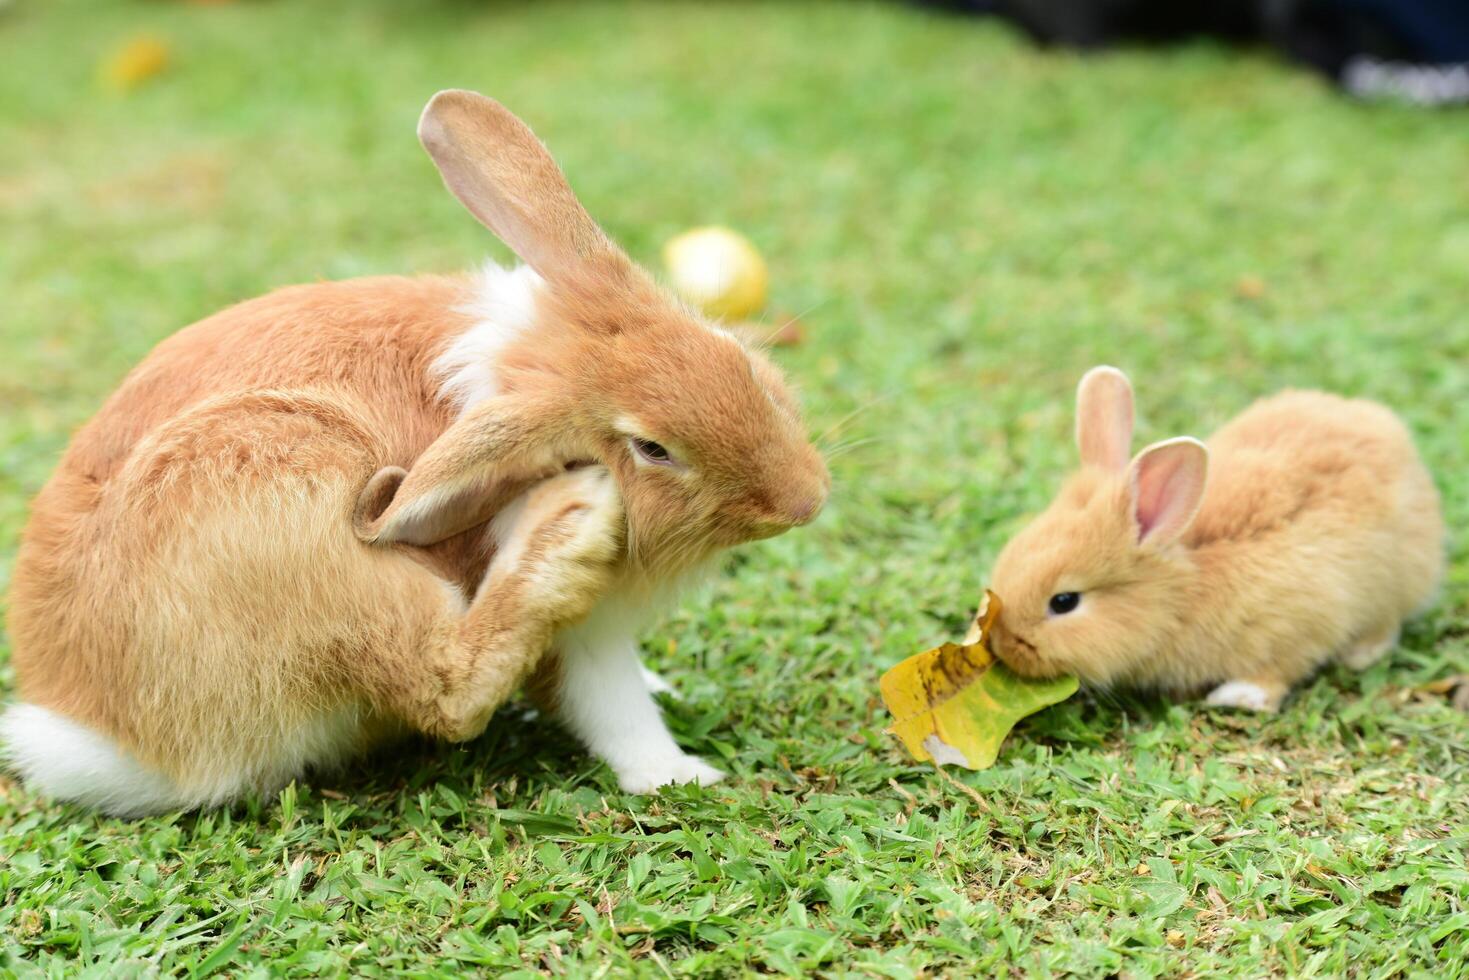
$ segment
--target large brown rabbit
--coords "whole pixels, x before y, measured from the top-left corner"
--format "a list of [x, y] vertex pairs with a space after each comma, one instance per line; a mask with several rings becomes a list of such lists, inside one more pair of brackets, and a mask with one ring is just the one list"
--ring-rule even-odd
[[449, 90], [428, 103], [419, 135], [453, 193], [527, 263], [470, 277], [377, 278], [288, 288], [219, 313], [162, 342], [74, 439], [54, 477], [37, 498], [14, 570], [9, 619], [21, 700], [0, 719], [0, 734], [13, 767], [37, 790], [125, 815], [216, 804], [277, 785], [409, 729], [456, 741], [476, 736], [503, 700], [528, 676], [559, 718], [635, 792], [723, 775], [678, 748], [662, 723], [633, 640], [650, 607], [718, 550], [809, 522], [823, 506], [829, 479], [779, 373], [768, 361], [672, 299], [608, 239], [580, 206], [549, 154], [524, 125], [492, 99]]

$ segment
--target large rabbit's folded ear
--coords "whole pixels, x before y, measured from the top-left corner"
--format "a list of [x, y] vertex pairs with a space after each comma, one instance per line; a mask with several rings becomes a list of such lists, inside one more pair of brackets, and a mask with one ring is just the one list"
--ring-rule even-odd
[[1207, 481], [1208, 451], [1204, 444], [1190, 437], [1180, 437], [1156, 443], [1142, 450], [1130, 465], [1128, 475], [1129, 494], [1139, 542], [1154, 546], [1163, 546], [1177, 540], [1191, 525], [1202, 502]]
[[1082, 464], [1120, 472], [1128, 466], [1134, 422], [1132, 389], [1127, 377], [1122, 371], [1110, 366], [1099, 366], [1088, 371], [1077, 386], [1076, 437]]
[[424, 110], [418, 128], [419, 137], [451, 192], [483, 223], [544, 278], [553, 282], [574, 274], [591, 259], [628, 261], [580, 204], [548, 150], [522, 121], [497, 101], [467, 90], [443, 90], [433, 97]]
[[359, 495], [353, 514], [353, 527], [359, 539], [376, 544], [404, 543], [423, 546], [434, 544], [489, 519], [524, 482], [543, 478], [560, 470], [570, 460], [593, 455], [576, 444], [575, 435], [562, 424], [564, 413], [553, 403], [554, 393], [542, 393], [540, 402], [517, 396], [497, 396], [474, 405], [423, 451], [407, 473], [395, 466], [378, 470]]

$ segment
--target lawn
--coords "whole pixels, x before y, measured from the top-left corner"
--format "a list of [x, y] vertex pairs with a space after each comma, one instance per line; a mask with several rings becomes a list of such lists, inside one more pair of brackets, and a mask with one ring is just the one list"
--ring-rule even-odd
[[[1255, 398], [1283, 386], [1316, 386], [1378, 398], [1402, 410], [1438, 479], [1451, 528], [1469, 524], [1469, 147], [1463, 115], [1355, 105], [1265, 55], [1201, 45], [1090, 58], [1036, 51], [1004, 28], [890, 4], [718, 4], [320, 0], [202, 3], [16, 0], [0, 11], [0, 579], [6, 582], [26, 510], [72, 432], [157, 340], [220, 307], [286, 283], [382, 272], [450, 270], [506, 253], [447, 196], [412, 135], [418, 111], [436, 88], [467, 87], [497, 95], [551, 144], [589, 209], [643, 261], [681, 228], [718, 221], [745, 231], [773, 264], [773, 309], [802, 314], [806, 342], [777, 352], [834, 455], [832, 503], [817, 525], [736, 553], [724, 574], [646, 636], [647, 659], [683, 692], [667, 709], [680, 741], [732, 771], [728, 784], [632, 797], [552, 726], [513, 704], [471, 745], [414, 744], [229, 811], [124, 822], [49, 803], [0, 778], [0, 974], [366, 975], [520, 971], [522, 975], [949, 974], [1462, 976], [1469, 973], [1469, 724], [1433, 683], [1469, 671], [1469, 550], [1458, 536], [1443, 598], [1388, 661], [1360, 674], [1331, 668], [1267, 719], [1135, 696], [1080, 696], [1021, 725], [991, 771], [945, 775], [909, 762], [886, 734], [876, 677], [905, 655], [963, 632], [997, 550], [1072, 465], [1070, 397], [1077, 377], [1098, 361], [1125, 366], [1139, 388], [1140, 438], [1206, 433]], [[98, 88], [96, 63], [139, 31], [172, 44], [169, 70], [125, 96]], [[0, 693], [14, 684], [0, 634]]]

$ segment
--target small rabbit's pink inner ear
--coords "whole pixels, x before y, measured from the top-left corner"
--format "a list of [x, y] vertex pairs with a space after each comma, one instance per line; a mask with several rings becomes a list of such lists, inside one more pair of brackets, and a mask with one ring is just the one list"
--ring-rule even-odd
[[1092, 369], [1081, 379], [1077, 390], [1076, 437], [1081, 460], [1084, 465], [1120, 472], [1126, 468], [1129, 459], [1134, 419], [1132, 389], [1126, 375], [1114, 367], [1100, 366]]
[[1170, 543], [1178, 539], [1192, 523], [1202, 502], [1207, 480], [1208, 450], [1201, 442], [1188, 436], [1155, 443], [1143, 450], [1133, 461], [1129, 470], [1130, 495], [1139, 543], [1158, 545]]
[[546, 280], [554, 282], [578, 275], [594, 259], [600, 266], [608, 260], [628, 261], [581, 205], [547, 148], [520, 119], [494, 99], [464, 90], [444, 90], [432, 97], [419, 122], [418, 135], [451, 192], [468, 210]]

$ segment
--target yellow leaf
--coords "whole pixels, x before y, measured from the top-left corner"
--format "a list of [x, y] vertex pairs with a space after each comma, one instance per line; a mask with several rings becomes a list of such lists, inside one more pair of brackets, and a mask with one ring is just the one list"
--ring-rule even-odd
[[131, 39], [116, 49], [99, 67], [99, 78], [103, 85], [114, 90], [124, 92], [129, 91], [165, 70], [170, 60], [171, 50], [167, 42], [157, 37], [146, 35], [141, 35]]
[[998, 597], [988, 591], [965, 643], [950, 643], [909, 657], [885, 673], [880, 680], [880, 692], [895, 721], [889, 731], [898, 737], [916, 760], [983, 769], [993, 765], [1004, 738], [1021, 718], [1070, 697], [1079, 688], [1076, 677], [1036, 680], [1019, 677], [994, 658], [988, 648], [988, 636], [1002, 606]]

